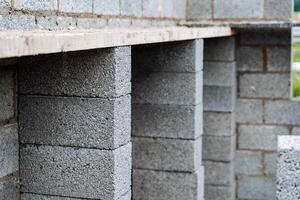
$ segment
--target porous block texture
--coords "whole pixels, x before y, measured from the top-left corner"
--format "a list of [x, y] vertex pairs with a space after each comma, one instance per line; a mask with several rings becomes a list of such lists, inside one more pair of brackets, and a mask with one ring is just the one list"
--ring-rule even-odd
[[86, 149], [69, 147], [48, 146], [28, 145], [22, 145], [20, 151], [20, 175], [22, 182], [21, 191], [40, 194], [45, 194], [79, 198], [104, 199], [111, 199], [115, 200], [126, 194], [130, 190], [131, 184], [131, 145], [130, 143], [113, 151], [109, 150]]

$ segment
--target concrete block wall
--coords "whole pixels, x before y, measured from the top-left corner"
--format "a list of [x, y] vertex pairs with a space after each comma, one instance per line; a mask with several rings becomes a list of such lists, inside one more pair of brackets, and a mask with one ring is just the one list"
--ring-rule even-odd
[[4, 60], [0, 60], [0, 200], [8, 200], [6, 199], [17, 200], [19, 197], [19, 149], [18, 138], [17, 111], [17, 94], [16, 96], [17, 89], [16, 76], [17, 78], [16, 63], [16, 59], [6, 59]]
[[21, 199], [49, 199], [53, 198], [68, 199], [102, 199], [127, 200], [131, 198], [131, 144], [130, 140], [131, 126], [131, 47], [118, 47], [105, 49], [23, 58], [18, 62], [19, 84], [19, 120]]
[[300, 122], [299, 113], [300, 102], [290, 100], [290, 31], [282, 29], [278, 30], [267, 29], [269, 30], [254, 30], [240, 31], [237, 52], [238, 74], [238, 92], [236, 116], [237, 145], [235, 163], [235, 169], [237, 185], [237, 199], [276, 199], [276, 163], [277, 137], [283, 135], [296, 134]]
[[187, 20], [201, 20], [205, 21], [209, 20], [222, 21], [233, 21], [250, 20], [254, 21], [273, 20], [290, 20], [292, 13], [292, 6], [293, 0], [247, 0], [249, 1], [241, 0], [188, 0], [187, 5], [187, 11], [186, 16]]
[[299, 192], [300, 190], [299, 185], [300, 171], [299, 173], [300, 155], [300, 136], [278, 136], [278, 154], [277, 159], [278, 157], [277, 166], [277, 200], [290, 200], [299, 198]]
[[180, 20], [185, 18], [186, 8], [186, 0], [44, 0], [40, 1], [32, 0], [0, 0], [0, 30], [26, 30], [41, 29], [48, 30], [84, 28], [123, 27], [149, 27], [172, 26], [176, 24]]
[[224, 199], [228, 200], [235, 199], [234, 159], [235, 151], [235, 112], [236, 90], [236, 46], [235, 37], [228, 37], [226, 38], [220, 38], [206, 39], [204, 42], [204, 95], [204, 125], [203, 148], [203, 158], [205, 169], [205, 200], [219, 200]]
[[203, 44], [203, 40], [197, 40], [137, 46], [133, 47], [132, 55], [133, 61], [133, 102], [132, 125], [133, 147], [133, 200], [180, 200], [184, 199], [197, 200], [203, 200], [204, 170], [202, 164], [201, 154], [202, 148], [202, 92]]

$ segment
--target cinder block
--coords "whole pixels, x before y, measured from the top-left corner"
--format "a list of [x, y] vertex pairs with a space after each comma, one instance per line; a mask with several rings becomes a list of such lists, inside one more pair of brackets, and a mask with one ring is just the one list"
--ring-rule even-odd
[[249, 19], [254, 18], [254, 19], [258, 18], [262, 18], [264, 15], [264, 2], [260, 0], [250, 0], [246, 1], [234, 0], [226, 0], [228, 1], [220, 0], [215, 0], [214, 3], [214, 17], [220, 19], [245, 19], [245, 18]]
[[133, 62], [134, 73], [137, 73], [141, 71], [154, 72], [198, 72], [202, 71], [203, 67], [203, 39], [180, 42], [163, 43], [147, 45], [134, 46], [132, 49]]
[[235, 108], [236, 91], [234, 87], [222, 86], [204, 86], [203, 99], [203, 107], [204, 111], [228, 112], [233, 112]]
[[132, 97], [134, 103], [164, 104], [177, 105], [196, 105], [202, 103], [202, 72], [192, 73], [150, 73], [144, 72], [133, 78], [133, 88]]
[[0, 121], [8, 120], [14, 116], [14, 75], [13, 71], [0, 71]]
[[240, 84], [239, 88], [241, 97], [248, 97], [269, 98], [289, 98], [290, 96], [290, 76], [287, 72], [286, 74], [246, 74], [240, 75]]
[[236, 63], [234, 62], [221, 62], [207, 61], [209, 62], [204, 62], [203, 77], [204, 85], [209, 86], [235, 86], [236, 80]]
[[19, 187], [17, 178], [13, 177], [8, 178], [10, 179], [2, 180], [0, 182], [0, 200], [14, 200], [19, 198]]
[[186, 1], [184, 0], [175, 0], [175, 14], [176, 12], [175, 17], [178, 18], [185, 19], [186, 17]]
[[15, 15], [4, 15], [0, 16], [0, 30], [32, 30], [37, 29], [37, 26], [35, 22], [35, 18], [34, 16], [26, 15], [19, 16]]
[[83, 200], [80, 198], [75, 198], [61, 197], [57, 196], [43, 195], [35, 194], [25, 193], [21, 193], [21, 200]]
[[129, 19], [125, 19], [113, 18], [109, 18], [107, 22], [107, 26], [111, 28], [123, 28], [127, 27], [126, 28], [131, 26], [131, 20]]
[[142, 0], [120, 0], [120, 3], [121, 15], [129, 16], [133, 16], [138, 17], [142, 16]]
[[95, 14], [104, 15], [119, 15], [120, 13], [120, 2], [116, 0], [113, 1], [109, 0], [94, 0], [94, 12]]
[[234, 183], [234, 170], [233, 163], [221, 162], [204, 161], [205, 175], [205, 184], [228, 186], [232, 186]]
[[239, 127], [239, 139], [238, 141], [239, 149], [263, 150], [275, 151], [277, 148], [277, 137], [280, 135], [288, 135], [289, 133], [288, 128], [284, 127], [274, 126], [260, 126], [248, 125], [244, 125]]
[[254, 29], [256, 30], [245, 30], [240, 32], [240, 45], [263, 45], [261, 44], [270, 45], [290, 45], [291, 43], [291, 30], [287, 29], [277, 30], [279, 29], [260, 30]]
[[194, 139], [202, 135], [203, 114], [202, 109], [202, 104], [195, 106], [162, 105], [138, 104], [134, 104], [132, 110], [132, 135], [136, 136], [155, 137], [175, 138], [188, 139]]
[[242, 99], [238, 98], [237, 100], [236, 109], [236, 121], [239, 123], [263, 123], [263, 104], [262, 100]]
[[133, 143], [133, 167], [139, 169], [149, 169], [165, 171], [172, 171], [193, 172], [198, 170], [201, 166], [202, 156], [201, 157], [202, 149], [202, 139], [201, 137], [196, 140], [183, 140], [156, 138], [148, 138], [134, 137], [132, 141]]
[[131, 22], [131, 26], [133, 27], [135, 27], [144, 28], [142, 27], [146, 28], [153, 27], [152, 25], [152, 21], [149, 19], [143, 19], [140, 18], [136, 19], [132, 19]]
[[277, 153], [265, 153], [264, 156], [264, 161], [265, 171], [264, 173], [268, 176], [272, 177], [276, 177], [277, 163]]
[[292, 130], [292, 135], [300, 135], [300, 128], [296, 127], [295, 126]]
[[299, 125], [300, 113], [300, 102], [298, 101], [292, 101], [279, 100], [275, 101], [267, 101], [265, 105], [265, 117], [266, 123], [277, 124], [298, 125]]
[[118, 47], [116, 48], [111, 48], [78, 52], [74, 52], [65, 54], [56, 54], [40, 56], [32, 58], [30, 57], [22, 59], [21, 62], [22, 67], [19, 68], [19, 76], [20, 94], [26, 94], [53, 95], [58, 96], [69, 96], [92, 97], [114, 97], [128, 94], [131, 90], [131, 61], [130, 57], [131, 53], [130, 47]]
[[299, 196], [299, 192], [300, 188], [299, 184], [300, 174], [299, 170], [300, 156], [300, 145], [299, 147], [300, 140], [300, 136], [281, 136], [277, 139], [279, 140], [278, 147], [278, 154], [277, 177], [277, 200], [288, 200], [297, 199]]
[[187, 19], [208, 19], [212, 18], [212, 13], [213, 13], [211, 4], [211, 0], [200, 0], [202, 1], [196, 0], [190, 0], [188, 1], [187, 14]]
[[59, 11], [63, 12], [74, 13], [92, 13], [93, 11], [93, 1], [89, 0], [60, 0], [59, 3]]
[[290, 20], [292, 17], [292, 7], [293, 1], [289, 0], [285, 1], [277, 0], [266, 0], [265, 3], [265, 17], [269, 19], [277, 19]]
[[37, 20], [37, 24], [39, 27], [39, 29], [53, 30], [60, 29], [67, 29], [72, 27], [74, 28], [76, 27], [76, 23], [75, 19], [71, 17], [51, 16], [37, 16], [36, 19]]
[[262, 154], [261, 152], [253, 151], [244, 151], [238, 150], [237, 152], [236, 150], [235, 161], [235, 173], [239, 175], [263, 175], [263, 161]]
[[204, 195], [203, 187], [204, 189], [203, 179], [204, 181], [204, 170], [202, 166], [197, 172], [191, 173], [167, 172], [160, 171], [140, 170], [135, 169], [133, 172], [133, 199], [136, 200], [180, 200], [184, 199], [195, 200], [203, 200]]
[[9, 0], [0, 0], [0, 13], [3, 14], [7, 14], [11, 5], [11, 1]]
[[207, 61], [235, 61], [235, 56], [236, 42], [235, 37], [231, 36], [233, 37], [214, 38], [212, 39], [206, 39], [204, 42], [204, 60]]
[[77, 28], [82, 29], [93, 29], [102, 28], [107, 25], [107, 21], [106, 19], [92, 18], [78, 18], [77, 21]]
[[245, 72], [243, 71], [252, 72], [261, 72], [263, 69], [264, 62], [263, 59], [263, 49], [260, 47], [254, 47], [242, 46], [238, 48], [237, 53], [237, 61], [238, 71]]
[[235, 134], [235, 118], [233, 113], [227, 112], [229, 113], [223, 112], [204, 112], [203, 117], [203, 121], [204, 135], [219, 136], [230, 136]]
[[233, 136], [209, 136], [205, 135], [203, 138], [203, 158], [204, 160], [217, 161], [224, 161], [224, 162], [228, 161], [228, 162], [233, 160], [235, 152], [235, 146], [236, 148], [235, 141], [235, 137]]
[[276, 186], [275, 181], [270, 178], [258, 177], [239, 177], [238, 181], [239, 186], [237, 192], [237, 198], [240, 199], [276, 199]]
[[206, 185], [204, 186], [205, 190], [205, 200], [235, 200], [235, 186], [220, 186], [210, 185]]
[[291, 63], [291, 48], [287, 47], [275, 47], [271, 48], [267, 48], [267, 65], [268, 71], [281, 71], [288, 72], [290, 71]]
[[22, 145], [20, 149], [20, 177], [22, 181], [21, 191], [24, 192], [45, 194], [78, 198], [105, 199], [110, 199], [115, 200], [126, 194], [131, 189], [131, 144], [128, 144], [113, 151], [107, 150], [84, 149], [68, 147], [48, 146]]
[[14, 4], [14, 9], [19, 10], [37, 11], [52, 11], [58, 9], [58, 5], [57, 0], [38, 0], [40, 1], [32, 0], [15, 0], [13, 6]]
[[146, 17], [159, 17], [161, 15], [160, 8], [161, 4], [160, 6], [160, 1], [158, 0], [144, 0], [143, 3], [143, 16]]
[[126, 96], [112, 100], [96, 98], [78, 98], [23, 96], [19, 96], [19, 125], [20, 139], [21, 143], [28, 143], [70, 146], [96, 148], [107, 149], [114, 149], [129, 142], [131, 131], [131, 115], [130, 96]]
[[16, 125], [13, 125], [5, 127], [0, 127], [0, 177], [9, 175], [19, 170], [19, 149], [18, 134], [18, 130]]

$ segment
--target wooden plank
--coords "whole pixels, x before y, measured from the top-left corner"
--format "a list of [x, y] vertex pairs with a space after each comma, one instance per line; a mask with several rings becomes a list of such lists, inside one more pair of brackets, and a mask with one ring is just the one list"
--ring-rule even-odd
[[188, 40], [202, 38], [224, 37], [234, 35], [234, 31], [228, 27], [191, 28], [181, 27], [171, 28], [127, 29], [112, 29], [90, 30], [57, 31], [28, 31], [22, 32], [18, 31], [0, 32], [0, 58], [19, 57], [24, 56], [54, 53], [63, 52], [84, 50], [102, 48], [143, 44], [177, 41]]

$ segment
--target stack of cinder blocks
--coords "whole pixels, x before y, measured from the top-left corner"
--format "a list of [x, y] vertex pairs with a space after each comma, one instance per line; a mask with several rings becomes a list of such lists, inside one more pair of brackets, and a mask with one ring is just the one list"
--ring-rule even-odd
[[0, 63], [0, 200], [15, 199], [19, 197], [18, 192], [19, 194], [19, 177], [19, 165], [18, 161], [19, 159], [18, 155], [19, 150], [17, 124], [16, 120], [17, 116], [16, 109], [16, 89], [16, 80], [15, 82], [16, 74], [15, 59], [10, 59], [8, 60], [1, 60]]
[[201, 160], [202, 140], [202, 94], [203, 40], [192, 40], [189, 41], [139, 46], [133, 47], [133, 114], [132, 118], [133, 152], [133, 199], [138, 200], [153, 200], [164, 199], [173, 200], [178, 199], [203, 200], [203, 189], [204, 173]]
[[129, 200], [131, 196], [131, 145], [130, 141], [131, 123], [131, 100], [130, 96], [131, 88], [131, 47], [121, 47], [63, 54], [57, 54], [21, 59], [19, 67], [19, 115], [21, 196], [22, 200], [47, 199], [54, 196], [58, 198], [87, 199], [96, 199]]
[[223, 199], [230, 200], [235, 198], [234, 164], [235, 140], [235, 110], [236, 88], [236, 83], [235, 40], [234, 36], [227, 38], [223, 38], [209, 39], [205, 40], [204, 63], [204, 125], [203, 148], [203, 157], [205, 169], [205, 200], [219, 200]]
[[300, 190], [300, 186], [299, 182], [300, 178], [300, 169], [299, 171], [300, 163], [300, 136], [278, 136], [278, 159], [277, 164], [278, 162], [277, 169], [277, 200], [292, 200], [299, 199]]

